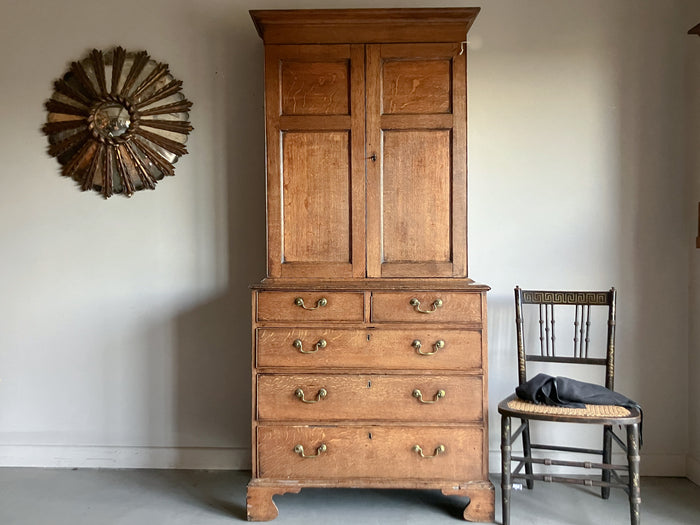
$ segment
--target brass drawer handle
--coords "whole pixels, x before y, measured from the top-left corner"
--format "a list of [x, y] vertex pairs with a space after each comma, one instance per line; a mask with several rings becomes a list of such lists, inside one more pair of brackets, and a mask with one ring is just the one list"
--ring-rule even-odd
[[326, 347], [327, 343], [325, 339], [320, 339], [314, 346], [314, 350], [304, 350], [302, 341], [299, 339], [295, 339], [293, 342], [293, 346], [298, 349], [300, 353], [305, 354], [312, 354], [317, 352], [318, 350]]
[[438, 350], [442, 349], [445, 345], [445, 340], [440, 340], [436, 341], [433, 345], [434, 351], [430, 352], [425, 352], [421, 351], [422, 344], [420, 340], [413, 340], [412, 345], [416, 351], [419, 355], [430, 356], [436, 354]]
[[419, 402], [426, 404], [431, 404], [436, 403], [439, 399], [444, 398], [446, 394], [445, 390], [439, 389], [435, 395], [433, 400], [424, 400], [422, 392], [418, 389], [414, 389], [412, 393], [413, 397], [417, 398]]
[[301, 444], [297, 444], [294, 448], [294, 452], [299, 455], [303, 458], [314, 458], [318, 457], [323, 453], [327, 452], [327, 445], [322, 443], [318, 448], [315, 455], [305, 455], [304, 448]]
[[328, 300], [324, 297], [320, 298], [316, 303], [316, 307], [309, 307], [305, 306], [304, 301], [301, 297], [294, 298], [294, 304], [306, 310], [315, 310], [319, 308], [324, 307], [328, 304]]
[[305, 403], [310, 404], [316, 403], [320, 401], [326, 397], [328, 393], [324, 387], [320, 389], [317, 394], [316, 399], [311, 399], [309, 400], [305, 399], [305, 392], [300, 388], [295, 389], [295, 396]]
[[411, 306], [413, 306], [416, 312], [427, 314], [435, 312], [439, 308], [443, 306], [443, 301], [439, 298], [435, 300], [432, 304], [432, 310], [422, 310], [420, 307], [420, 301], [416, 298], [412, 298], [409, 302]]
[[433, 455], [429, 456], [424, 455], [423, 450], [417, 443], [413, 448], [413, 451], [419, 454], [423, 458], [429, 459], [436, 457], [440, 454], [444, 454], [446, 451], [446, 447], [441, 444], [437, 446]]

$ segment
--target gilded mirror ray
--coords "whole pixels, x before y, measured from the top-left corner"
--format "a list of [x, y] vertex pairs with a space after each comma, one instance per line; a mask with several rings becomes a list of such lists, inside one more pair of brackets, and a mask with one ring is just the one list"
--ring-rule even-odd
[[93, 189], [107, 198], [115, 194], [130, 196], [136, 191], [154, 188], [163, 177], [174, 175], [174, 164], [180, 156], [187, 154], [185, 144], [192, 129], [188, 112], [192, 105], [181, 92], [182, 82], [173, 78], [167, 65], [151, 59], [146, 51], [128, 52], [119, 46], [107, 52], [94, 49], [85, 59], [72, 63], [65, 75], [54, 83], [54, 94], [46, 103], [48, 114], [43, 130], [49, 141], [49, 154], [57, 158], [63, 175], [74, 179], [83, 191]]

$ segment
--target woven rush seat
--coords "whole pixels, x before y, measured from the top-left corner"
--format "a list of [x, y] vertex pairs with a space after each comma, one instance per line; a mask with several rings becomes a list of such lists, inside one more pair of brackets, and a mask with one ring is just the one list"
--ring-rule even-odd
[[517, 398], [508, 401], [507, 405], [509, 409], [530, 414], [572, 416], [602, 418], [608, 418], [627, 417], [631, 415], [630, 411], [627, 408], [615, 405], [594, 405], [586, 404], [584, 408], [572, 408], [539, 404]]

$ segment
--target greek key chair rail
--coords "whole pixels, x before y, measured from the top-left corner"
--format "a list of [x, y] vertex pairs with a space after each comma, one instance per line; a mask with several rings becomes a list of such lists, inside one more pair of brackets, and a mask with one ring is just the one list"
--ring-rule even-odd
[[576, 304], [599, 305], [607, 305], [611, 304], [612, 291], [551, 291], [529, 290], [522, 290], [522, 300], [523, 304], [537, 304], [542, 303], [567, 305]]

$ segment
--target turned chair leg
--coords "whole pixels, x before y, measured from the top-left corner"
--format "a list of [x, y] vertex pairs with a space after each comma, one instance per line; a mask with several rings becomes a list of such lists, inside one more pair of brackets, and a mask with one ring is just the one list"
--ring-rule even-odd
[[502, 501], [502, 521], [503, 525], [508, 525], [510, 522], [510, 501], [512, 484], [511, 481], [511, 417], [501, 415], [501, 454], [502, 458], [501, 479]]
[[[605, 425], [603, 431], [603, 455], [602, 459], [604, 464], [611, 464], [612, 450], [612, 425]], [[602, 475], [602, 481], [608, 483], [611, 481], [611, 471], [603, 468]], [[601, 489], [601, 497], [604, 499], [608, 499], [610, 494], [610, 486], [603, 486]]]
[[[531, 448], [530, 431], [529, 420], [521, 420], [521, 423], [525, 425], [522, 434], [523, 447], [524, 457], [530, 460], [531, 456]], [[525, 471], [527, 475], [531, 476], [533, 473], [533, 468], [532, 463], [526, 461], [525, 466]], [[528, 489], [533, 489], [534, 485], [534, 479], [526, 479], [526, 485]]]
[[641, 502], [639, 464], [640, 466], [639, 445], [639, 425], [635, 423], [627, 426], [627, 451], [629, 470], [629, 494], [630, 516], [630, 521], [632, 525], [639, 525], [640, 521], [640, 508]]

